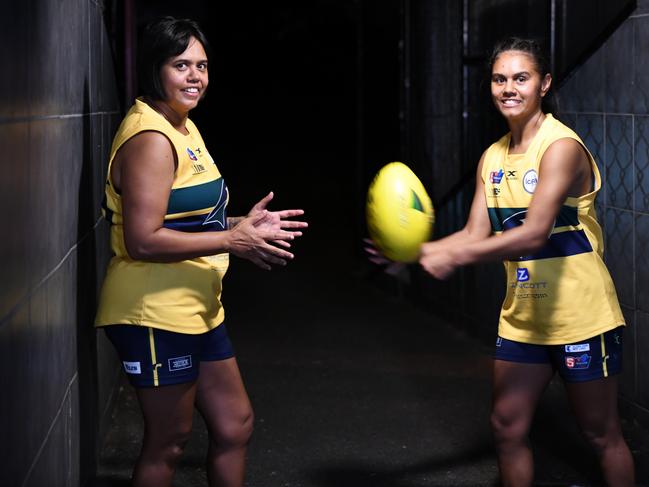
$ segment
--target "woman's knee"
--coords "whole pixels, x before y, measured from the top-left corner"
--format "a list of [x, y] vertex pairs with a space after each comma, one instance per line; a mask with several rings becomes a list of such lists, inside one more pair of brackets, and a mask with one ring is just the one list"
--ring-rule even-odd
[[156, 431], [146, 430], [143, 445], [143, 449], [148, 455], [159, 456], [168, 464], [173, 465], [179, 460], [183, 453], [186, 445], [191, 436], [192, 426], [191, 424], [177, 424], [175, 428], [170, 428], [163, 431]]
[[505, 413], [496, 409], [492, 413], [490, 419], [491, 426], [497, 446], [509, 443], [527, 442], [528, 424], [518, 415]]
[[620, 428], [615, 423], [610, 425], [582, 426], [582, 433], [588, 442], [598, 454], [602, 453], [608, 448], [616, 446], [621, 442], [624, 442]]
[[211, 432], [212, 441], [214, 441], [219, 448], [238, 448], [247, 445], [253, 433], [254, 415], [252, 409], [247, 409], [237, 412], [239, 413], [219, 422], [217, 430]]

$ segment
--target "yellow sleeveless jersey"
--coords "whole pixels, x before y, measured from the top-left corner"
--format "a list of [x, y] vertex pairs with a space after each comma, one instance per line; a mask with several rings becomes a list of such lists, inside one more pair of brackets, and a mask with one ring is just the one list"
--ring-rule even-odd
[[227, 253], [170, 263], [159, 263], [131, 259], [127, 252], [124, 241], [121, 198], [112, 184], [110, 170], [114, 157], [122, 145], [137, 134], [146, 131], [156, 131], [166, 136], [172, 144], [178, 163], [163, 224], [165, 228], [187, 232], [222, 231], [227, 229], [226, 207], [228, 200], [228, 190], [195, 125], [188, 119], [186, 125], [188, 135], [181, 134], [161, 115], [138, 98], [122, 122], [112, 144], [105, 192], [104, 215], [111, 225], [111, 246], [115, 255], [110, 262], [102, 289], [95, 324], [99, 326], [118, 324], [131, 324], [190, 334], [204, 333], [219, 325], [224, 320], [224, 311], [221, 303], [222, 279], [228, 267], [229, 257]]
[[613, 283], [603, 261], [603, 241], [601, 229], [597, 221], [594, 206], [595, 198], [601, 186], [601, 177], [593, 158], [577, 135], [548, 113], [525, 154], [508, 154], [510, 134], [506, 135], [488, 148], [484, 160], [482, 174], [488, 211], [493, 232], [497, 234], [522, 224], [537, 184], [541, 160], [546, 149], [555, 141], [564, 138], [575, 139], [585, 148], [591, 163], [595, 186], [592, 192], [577, 198], [570, 197], [565, 200], [546, 245], [534, 255], [521, 256], [518, 260], [505, 262], [507, 290], [499, 321], [499, 335], [510, 340], [536, 344], [561, 344], [575, 342], [604, 332], [624, 324]]

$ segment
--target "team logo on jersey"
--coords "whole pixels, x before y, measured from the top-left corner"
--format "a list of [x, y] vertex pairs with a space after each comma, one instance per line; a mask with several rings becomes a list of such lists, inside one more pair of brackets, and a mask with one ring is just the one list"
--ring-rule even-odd
[[202, 223], [204, 225], [213, 224], [217, 224], [221, 229], [226, 230], [226, 207], [229, 195], [227, 187], [222, 178], [220, 181], [220, 192], [215, 206]]
[[565, 345], [565, 351], [570, 353], [585, 352], [590, 351], [590, 344], [588, 343], [583, 343], [581, 344]]
[[538, 181], [538, 176], [536, 170], [530, 168], [525, 174], [523, 178], [523, 184], [524, 188], [528, 193], [533, 194], [537, 185]]
[[186, 356], [172, 358], [168, 359], [168, 367], [171, 372], [181, 370], [187, 369], [192, 367], [192, 358], [191, 354]]
[[500, 184], [504, 173], [503, 169], [499, 169], [498, 171], [491, 171], [489, 174], [489, 181], [493, 184]]
[[529, 272], [527, 268], [518, 268], [517, 270], [516, 268], [517, 276], [517, 282], [524, 282], [529, 281], [530, 277]]
[[521, 210], [509, 216], [502, 221], [502, 226], [504, 231], [512, 229], [522, 225], [525, 219], [527, 210]]
[[585, 369], [589, 368], [591, 358], [589, 354], [584, 353], [584, 354], [577, 356], [569, 356], [565, 357], [565, 363], [567, 368], [572, 369]]
[[186, 148], [186, 150], [189, 156], [192, 161], [197, 161], [198, 159], [194, 153], [190, 148]]
[[124, 369], [127, 374], [135, 374], [133, 375], [141, 374], [141, 365], [139, 361], [138, 362], [134, 362], [124, 361], [123, 363]]

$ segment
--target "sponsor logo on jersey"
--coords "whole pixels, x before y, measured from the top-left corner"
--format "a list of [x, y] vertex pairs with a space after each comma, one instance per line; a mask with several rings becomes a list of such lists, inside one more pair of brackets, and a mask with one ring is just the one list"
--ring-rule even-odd
[[517, 270], [516, 268], [517, 276], [517, 281], [520, 282], [524, 282], [529, 281], [530, 277], [529, 272], [527, 268], [518, 268]]
[[139, 361], [135, 362], [123, 361], [123, 363], [124, 369], [127, 374], [141, 374], [141, 365]]
[[186, 356], [172, 358], [168, 359], [168, 367], [171, 372], [181, 370], [188, 369], [192, 367], [192, 358], [191, 354]]
[[500, 184], [504, 173], [503, 169], [499, 169], [498, 171], [491, 171], [489, 175], [489, 179], [491, 183], [496, 184]]
[[507, 170], [506, 177], [506, 179], [517, 179], [517, 171], [515, 170]]
[[530, 168], [525, 174], [523, 178], [523, 185], [526, 192], [533, 194], [537, 185], [538, 181], [538, 176], [536, 170]]
[[590, 344], [588, 343], [581, 343], [583, 344], [579, 344], [565, 345], [565, 351], [571, 353], [583, 352], [590, 351]]
[[194, 153], [190, 148], [186, 148], [186, 150], [189, 156], [192, 161], [197, 161], [198, 159]]
[[197, 162], [197, 163], [192, 164], [193, 172], [194, 175], [202, 173], [206, 171], [206, 169], [204, 165]]
[[589, 354], [584, 353], [584, 354], [577, 356], [566, 356], [565, 361], [566, 367], [570, 369], [585, 369], [589, 368], [591, 358]]
[[539, 282], [516, 282], [511, 284], [512, 289], [513, 288], [526, 289], [547, 289], [548, 285], [546, 281], [543, 281]]
[[546, 291], [548, 287], [547, 281], [533, 282], [530, 281], [531, 277], [528, 268], [516, 268], [516, 282], [512, 282], [510, 286], [514, 291], [514, 297], [520, 299], [542, 299], [548, 297]]

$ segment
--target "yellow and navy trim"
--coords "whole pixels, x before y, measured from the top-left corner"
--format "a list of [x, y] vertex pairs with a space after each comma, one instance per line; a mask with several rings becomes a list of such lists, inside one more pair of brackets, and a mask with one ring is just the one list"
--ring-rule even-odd
[[156, 348], [155, 343], [154, 329], [150, 327], [148, 329], [151, 360], [153, 379], [153, 385], [157, 387], [159, 384], [158, 369], [160, 365], [157, 360]]
[[600, 337], [601, 352], [602, 362], [602, 369], [603, 377], [608, 377], [608, 370], [607, 361], [609, 357], [607, 354], [605, 336], [603, 333], [599, 335]]

